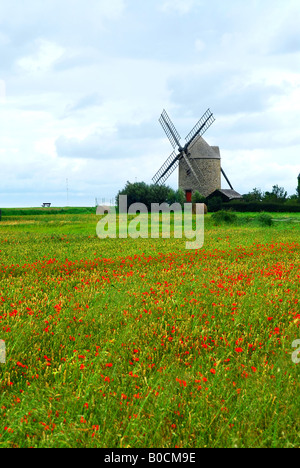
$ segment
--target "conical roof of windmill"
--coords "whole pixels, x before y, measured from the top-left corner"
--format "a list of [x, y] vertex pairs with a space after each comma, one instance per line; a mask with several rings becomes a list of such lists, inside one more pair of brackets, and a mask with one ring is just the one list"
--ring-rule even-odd
[[196, 159], [221, 159], [220, 156], [220, 152], [219, 147], [215, 146], [210, 146], [201, 136], [197, 136], [191, 143], [188, 148], [188, 150], [190, 153], [190, 157]]

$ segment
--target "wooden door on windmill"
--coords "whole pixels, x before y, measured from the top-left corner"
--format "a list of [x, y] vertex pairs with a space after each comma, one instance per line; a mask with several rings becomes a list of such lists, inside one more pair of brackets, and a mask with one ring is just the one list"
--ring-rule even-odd
[[186, 202], [189, 203], [192, 201], [192, 190], [186, 190]]

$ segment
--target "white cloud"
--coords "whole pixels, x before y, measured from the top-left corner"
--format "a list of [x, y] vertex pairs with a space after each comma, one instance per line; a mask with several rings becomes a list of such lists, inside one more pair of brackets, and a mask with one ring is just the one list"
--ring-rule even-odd
[[206, 46], [205, 47], [205, 42], [200, 39], [197, 39], [195, 42], [195, 47], [198, 52], [200, 52], [204, 50]]
[[8, 35], [2, 32], [0, 32], [0, 46], [6, 46], [10, 43], [10, 39], [9, 39]]
[[298, 1], [295, 3], [291, 2], [291, 8], [281, 9], [280, 13], [280, 21], [277, 22], [277, 28], [274, 28], [272, 32], [269, 36], [269, 39], [267, 43], [268, 52], [272, 54], [292, 54], [300, 52], [300, 45], [299, 30], [300, 16], [299, 3]]
[[72, 113], [88, 109], [90, 110], [93, 107], [98, 107], [102, 105], [103, 103], [103, 98], [96, 92], [89, 94], [83, 96], [77, 100], [69, 104], [67, 104], [64, 115], [65, 117], [71, 115], [72, 115]]
[[123, 13], [125, 9], [125, 0], [119, 0], [89, 0], [88, 6], [83, 0], [65, 0], [62, 2], [59, 0], [44, 0], [42, 3], [35, 0], [28, 0], [22, 3], [17, 0], [11, 0], [1, 5], [0, 16], [0, 24], [5, 25], [5, 30], [10, 30], [15, 34], [19, 31], [26, 31], [28, 26], [36, 28], [31, 32], [35, 35], [37, 31], [38, 23], [42, 22], [43, 27], [38, 29], [38, 35], [44, 30], [45, 34], [51, 28], [53, 33], [60, 35], [59, 27], [64, 23], [64, 30], [67, 31], [73, 30], [73, 35], [81, 31], [75, 31], [73, 27], [84, 26], [86, 22], [90, 26], [107, 27], [106, 20], [117, 20]]
[[33, 74], [41, 72], [48, 72], [52, 68], [55, 63], [64, 53], [64, 49], [58, 45], [52, 42], [42, 39], [37, 39], [37, 49], [35, 53], [29, 56], [21, 57], [23, 58], [18, 59], [16, 64], [20, 68], [22, 72], [26, 72], [30, 74]]
[[186, 14], [190, 12], [196, 5], [202, 4], [202, 1], [196, 0], [164, 0], [161, 6], [161, 10], [165, 12], [172, 12], [176, 11], [180, 13], [181, 14]]

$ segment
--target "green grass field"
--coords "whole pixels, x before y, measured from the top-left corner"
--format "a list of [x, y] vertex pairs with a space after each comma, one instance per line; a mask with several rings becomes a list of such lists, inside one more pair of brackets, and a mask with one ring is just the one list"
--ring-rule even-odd
[[3, 210], [0, 226], [0, 339], [6, 342], [6, 362], [0, 365], [0, 447], [88, 447], [123, 448], [274, 447], [299, 448], [300, 418], [299, 366], [292, 357], [294, 341], [300, 339], [299, 283], [300, 279], [300, 214], [272, 214], [273, 226], [263, 225], [255, 213], [238, 214], [236, 223], [216, 225], [211, 214], [205, 216], [205, 244], [200, 250], [185, 250], [185, 239], [99, 239], [96, 235], [97, 216], [94, 209], [59, 210], [52, 207], [47, 213], [27, 210]]

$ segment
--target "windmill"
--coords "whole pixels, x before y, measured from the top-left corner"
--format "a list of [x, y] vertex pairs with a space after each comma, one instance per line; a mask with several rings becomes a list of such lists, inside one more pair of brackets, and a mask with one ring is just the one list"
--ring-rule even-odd
[[186, 142], [182, 147], [180, 143], [181, 138], [169, 116], [164, 109], [159, 120], [174, 150], [152, 179], [155, 184], [163, 184], [179, 165], [179, 187], [185, 191], [187, 201], [191, 201], [192, 192], [196, 190], [206, 197], [215, 191], [221, 188], [221, 172], [233, 191], [233, 188], [225, 173], [221, 167], [221, 161], [219, 148], [209, 146], [202, 137], [202, 136], [215, 120], [215, 119], [209, 108], [185, 138]]

